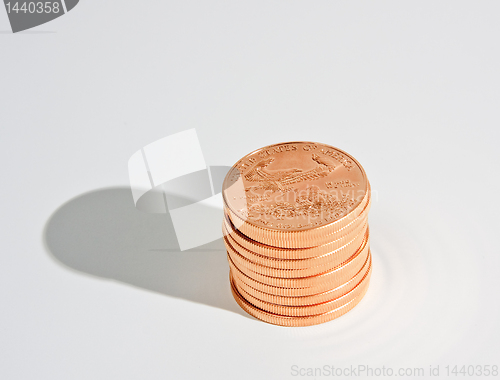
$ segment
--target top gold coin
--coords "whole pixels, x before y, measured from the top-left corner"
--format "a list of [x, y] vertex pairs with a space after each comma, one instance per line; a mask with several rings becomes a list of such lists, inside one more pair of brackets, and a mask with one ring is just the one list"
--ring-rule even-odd
[[369, 185], [364, 169], [353, 157], [341, 150], [324, 144], [308, 142], [289, 142], [268, 146], [250, 153], [237, 162], [228, 173], [223, 184], [223, 199], [231, 217], [239, 219], [234, 225], [246, 223], [255, 228], [270, 231], [295, 232], [321, 229], [333, 224], [337, 225], [354, 210], [365, 205], [369, 196]]

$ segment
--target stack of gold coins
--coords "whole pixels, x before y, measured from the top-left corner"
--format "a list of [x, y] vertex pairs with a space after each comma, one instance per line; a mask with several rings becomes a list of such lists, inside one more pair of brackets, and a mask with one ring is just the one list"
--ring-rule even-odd
[[246, 312], [266, 322], [284, 326], [304, 326], [322, 323], [338, 317], [356, 306], [367, 291], [372, 268], [369, 244], [368, 215], [371, 201], [369, 184], [364, 170], [354, 158], [339, 149], [323, 144], [307, 142], [291, 142], [268, 146], [248, 154], [234, 165], [225, 178], [223, 186], [224, 212], [223, 229], [230, 270], [230, 283], [235, 300]]

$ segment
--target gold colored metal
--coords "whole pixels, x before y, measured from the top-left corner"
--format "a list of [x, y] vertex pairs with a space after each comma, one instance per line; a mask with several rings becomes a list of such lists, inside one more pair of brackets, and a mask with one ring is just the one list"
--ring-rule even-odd
[[[354, 226], [358, 217], [366, 216], [371, 205], [370, 186], [368, 182], [368, 189], [363, 199], [358, 206], [349, 213], [340, 219], [333, 222], [329, 222], [329, 216], [324, 218], [326, 220], [318, 220], [313, 219], [309, 224], [318, 224], [315, 228], [306, 230], [300, 229], [293, 229], [293, 225], [285, 223], [291, 220], [288, 219], [284, 223], [269, 222], [262, 220], [259, 222], [263, 223], [268, 223], [265, 228], [251, 224], [246, 220], [237, 215], [226, 203], [224, 210], [232, 223], [243, 234], [260, 243], [273, 245], [282, 248], [309, 248], [325, 244], [332, 241], [346, 233]], [[283, 226], [283, 230], [271, 230], [266, 227], [274, 224]], [[320, 224], [328, 222], [326, 226]]]
[[[255, 279], [272, 285], [292, 287], [304, 287], [294, 285], [300, 283], [310, 283], [309, 279], [319, 276], [326, 276], [327, 272], [329, 277], [338, 277], [342, 276], [349, 271], [351, 267], [356, 266], [355, 260], [364, 262], [364, 257], [357, 258], [362, 255], [363, 249], [368, 250], [369, 231], [367, 230], [364, 238], [360, 246], [351, 246], [346, 259], [339, 263], [331, 260], [320, 265], [297, 269], [280, 269], [262, 265], [251, 261], [240, 253], [225, 239], [226, 247], [233, 263], [244, 273]], [[328, 281], [325, 277], [319, 281]], [[314, 261], [309, 258], [309, 262]], [[272, 279], [265, 278], [270, 276]]]
[[[352, 277], [360, 270], [368, 255], [369, 248], [368, 243], [368, 234], [362, 245], [350, 259], [346, 263], [331, 270], [322, 272], [318, 274], [305, 277], [293, 278], [279, 276], [287, 273], [283, 272], [288, 271], [292, 273], [287, 275], [293, 275], [294, 270], [272, 270], [272, 268], [264, 267], [257, 269], [268, 274], [263, 274], [249, 269], [241, 264], [239, 257], [237, 257], [231, 247], [227, 246], [228, 250], [228, 255], [230, 262], [238, 270], [247, 276], [261, 283], [277, 287], [294, 288], [309, 288], [322, 285], [327, 285], [333, 288], [338, 286]], [[237, 265], [235, 261], [239, 261], [240, 265]]]
[[247, 293], [260, 300], [279, 305], [288, 306], [307, 306], [322, 303], [340, 297], [353, 289], [361, 280], [366, 274], [371, 266], [371, 255], [370, 255], [359, 272], [348, 281], [336, 288], [317, 294], [303, 296], [299, 295], [293, 296], [283, 296], [265, 293], [248, 285], [243, 281], [235, 279], [232, 270], [231, 274], [233, 281], [237, 282], [238, 289], [242, 289]]
[[226, 213], [223, 223], [223, 231], [224, 235], [229, 234], [238, 244], [255, 253], [265, 256], [283, 259], [302, 259], [316, 257], [333, 251], [343, 246], [351, 241], [362, 232], [363, 226], [367, 221], [369, 203], [364, 212], [341, 230], [329, 236], [329, 240], [322, 244], [313, 245], [309, 243], [303, 245], [311, 245], [311, 247], [301, 248], [284, 248], [273, 246], [274, 241], [269, 241], [265, 244], [258, 242], [251, 237], [245, 235], [239, 231], [232, 223]]
[[[257, 253], [243, 246], [234, 238], [237, 233], [227, 233], [224, 237], [226, 245], [229, 245], [241, 255], [251, 262], [261, 265], [277, 269], [306, 269], [323, 265], [329, 266], [331, 269], [347, 261], [354, 253], [361, 244], [366, 234], [368, 226], [366, 221], [355, 231], [357, 232], [352, 239], [343, 245], [333, 250], [327, 249], [333, 245], [315, 247], [307, 250], [311, 252], [315, 251], [322, 254], [311, 256], [311, 253], [303, 254], [301, 249], [281, 249], [280, 254], [283, 258], [276, 258]], [[307, 256], [307, 258], [293, 258], [302, 255]], [[266, 245], [265, 249], [271, 250], [272, 247]], [[223, 231], [227, 231], [224, 224]], [[258, 248], [263, 248], [260, 243]], [[246, 245], [252, 247], [251, 243]], [[288, 256], [292, 258], [285, 258]]]
[[282, 326], [293, 327], [310, 326], [330, 321], [341, 316], [346, 313], [358, 304], [364, 296], [368, 288], [368, 284], [364, 288], [359, 295], [350, 301], [337, 308], [325, 313], [312, 316], [302, 317], [291, 317], [267, 312], [254, 306], [242, 297], [235, 288], [233, 283], [231, 283], [231, 289], [236, 302], [249, 314], [265, 322]]
[[368, 285], [371, 269], [371, 265], [368, 270], [359, 282], [357, 283], [353, 289], [339, 297], [329, 300], [311, 305], [289, 306], [281, 305], [268, 302], [255, 297], [248, 293], [241, 287], [233, 281], [233, 285], [237, 289], [239, 294], [247, 301], [254, 306], [268, 312], [286, 316], [299, 317], [309, 316], [326, 313], [343, 305], [344, 304], [349, 302], [363, 292]]
[[266, 322], [283, 326], [306, 326], [326, 322], [342, 315], [357, 305], [367, 291], [372, 270], [372, 261], [369, 242], [368, 214], [371, 206], [371, 188], [363, 168], [352, 156], [336, 148], [323, 144], [307, 142], [291, 142], [272, 145], [252, 152], [236, 163], [226, 176], [223, 186], [224, 219], [222, 225], [230, 270], [231, 289], [237, 303], [250, 314]]

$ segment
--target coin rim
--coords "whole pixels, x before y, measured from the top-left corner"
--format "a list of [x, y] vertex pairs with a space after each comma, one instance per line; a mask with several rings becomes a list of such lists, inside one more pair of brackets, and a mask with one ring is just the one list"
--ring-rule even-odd
[[364, 291], [357, 297], [339, 308], [326, 313], [314, 316], [304, 317], [288, 317], [266, 312], [250, 304], [242, 298], [233, 286], [230, 287], [235, 300], [240, 306], [244, 310], [249, 314], [260, 320], [268, 323], [285, 327], [303, 327], [315, 325], [327, 322], [337, 318], [345, 314], [356, 306], [364, 297], [369, 288], [369, 282]]
[[230, 271], [231, 276], [237, 281], [239, 286], [245, 289], [246, 292], [251, 294], [256, 298], [279, 305], [288, 306], [305, 306], [323, 302], [339, 297], [353, 289], [356, 284], [364, 277], [368, 269], [372, 267], [372, 258], [371, 253], [360, 270], [351, 279], [337, 287], [320, 293], [309, 295], [280, 295], [270, 294], [255, 288], [240, 279], [234, 272]]
[[267, 228], [267, 230], [278, 232], [294, 232], [309, 231], [317, 228], [326, 227], [333, 223], [335, 223], [345, 218], [361, 204], [370, 192], [370, 185], [365, 171], [361, 164], [350, 154], [340, 149], [330, 145], [322, 143], [305, 141], [294, 141], [290, 142], [285, 142], [269, 145], [255, 150], [245, 155], [233, 165], [226, 175], [222, 185], [222, 195], [223, 201], [232, 212], [236, 216], [253, 227], [263, 228], [245, 220], [233, 209], [227, 201], [225, 194], [225, 189], [227, 189], [227, 182], [230, 175], [242, 161], [259, 152], [266, 149], [270, 149], [279, 146], [297, 144], [312, 144], [321, 146], [335, 150], [349, 157], [358, 167], [361, 171], [362, 175], [366, 182], [366, 189], [362, 200], [347, 214], [340, 218], [319, 227], [311, 227], [303, 228], [292, 231], [285, 231], [274, 228], [276, 227]]
[[287, 305], [281, 305], [262, 300], [249, 294], [242, 288], [238, 288], [238, 283], [233, 280], [233, 284], [238, 291], [238, 292], [247, 302], [260, 309], [271, 313], [285, 316], [302, 317], [312, 316], [326, 313], [347, 303], [358, 295], [368, 286], [371, 273], [371, 265], [368, 270], [355, 286], [346, 293], [336, 298], [322, 302], [310, 305], [291, 306]]

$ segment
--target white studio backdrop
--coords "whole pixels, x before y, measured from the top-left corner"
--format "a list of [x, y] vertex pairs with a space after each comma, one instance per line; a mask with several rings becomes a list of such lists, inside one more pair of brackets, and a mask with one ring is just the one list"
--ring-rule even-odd
[[[0, 143], [2, 190], [0, 277], [1, 285], [0, 378], [10, 379], [280, 379], [307, 378], [307, 368], [364, 366], [409, 370], [407, 378], [428, 378], [439, 366], [439, 377], [447, 378], [447, 366], [481, 367], [499, 365], [498, 247], [499, 141], [500, 4], [494, 1], [347, 2], [343, 1], [194, 1], [150, 3], [83, 0], [67, 15], [28, 31], [12, 34], [5, 12], [0, 9]], [[268, 144], [296, 140], [317, 141], [335, 146], [355, 156], [365, 168], [374, 191], [370, 228], [374, 267], [370, 288], [362, 302], [348, 314], [326, 324], [305, 328], [283, 328], [266, 324], [245, 315], [231, 297], [225, 253], [221, 240], [182, 251], [170, 213], [146, 213], [135, 208], [129, 181], [128, 164], [134, 153], [152, 142], [195, 128], [203, 154], [199, 168], [230, 166], [245, 154]]]

